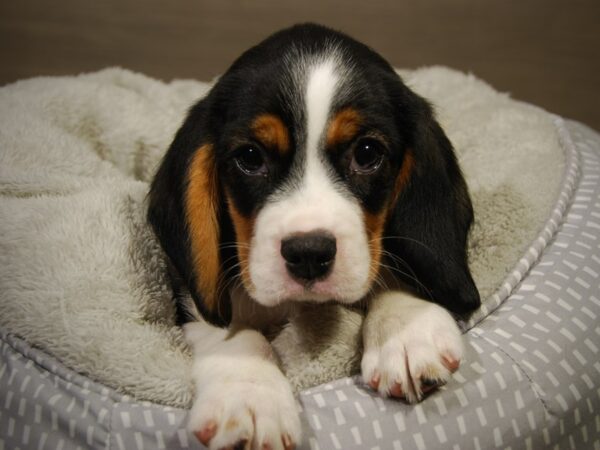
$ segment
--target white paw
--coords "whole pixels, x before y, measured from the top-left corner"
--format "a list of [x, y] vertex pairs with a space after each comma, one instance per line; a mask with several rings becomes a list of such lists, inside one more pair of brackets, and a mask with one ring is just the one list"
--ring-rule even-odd
[[[213, 334], [206, 336], [206, 327], [200, 332], [200, 328], [194, 329], [195, 324], [188, 324], [185, 329], [186, 337], [193, 345], [195, 354], [193, 371], [196, 393], [194, 404], [190, 414], [188, 427], [202, 443], [211, 449], [230, 449], [236, 448], [270, 450], [290, 450], [300, 443], [301, 428], [295, 400], [289, 383], [274, 362], [270, 347], [263, 336], [252, 330], [243, 330], [224, 340]], [[224, 334], [226, 330], [216, 330], [215, 333]], [[203, 339], [198, 341], [200, 335]]]
[[384, 396], [402, 397], [411, 403], [420, 401], [424, 395], [437, 387], [446, 383], [452, 372], [458, 368], [463, 354], [463, 346], [460, 332], [452, 316], [443, 308], [435, 304], [421, 300], [400, 292], [389, 292], [378, 297], [367, 315], [363, 329], [364, 351], [361, 366], [363, 380]]

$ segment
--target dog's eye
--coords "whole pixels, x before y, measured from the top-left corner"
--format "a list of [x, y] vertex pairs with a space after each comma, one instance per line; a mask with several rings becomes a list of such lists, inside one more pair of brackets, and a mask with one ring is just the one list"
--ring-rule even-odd
[[352, 159], [350, 165], [350, 170], [356, 173], [366, 175], [376, 172], [382, 164], [384, 157], [384, 150], [381, 144], [377, 141], [373, 139], [362, 139], [355, 146], [352, 153]]
[[268, 172], [268, 169], [262, 153], [260, 149], [250, 144], [239, 149], [235, 158], [236, 165], [244, 174], [252, 176], [266, 176]]

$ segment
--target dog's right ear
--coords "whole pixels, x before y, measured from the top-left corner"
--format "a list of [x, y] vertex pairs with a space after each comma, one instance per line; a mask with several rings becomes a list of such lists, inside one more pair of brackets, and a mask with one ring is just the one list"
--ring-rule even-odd
[[220, 285], [223, 281], [220, 248], [221, 237], [220, 212], [222, 202], [216, 168], [214, 138], [210, 133], [210, 97], [201, 101], [191, 109], [184, 123], [178, 131], [159, 168], [151, 185], [149, 199], [148, 219], [163, 249], [185, 283], [204, 318], [219, 326], [227, 325], [231, 319], [231, 306]]
[[473, 210], [467, 186], [459, 166], [451, 143], [436, 120], [429, 103], [405, 87], [405, 101], [399, 117], [411, 116], [412, 122], [402, 127], [410, 136], [401, 171], [402, 188], [392, 209], [386, 232], [391, 237], [384, 242], [386, 251], [400, 261], [399, 272], [409, 272], [403, 277], [427, 298], [440, 304], [456, 314], [468, 314], [480, 306], [480, 296], [469, 269], [467, 254], [467, 237], [473, 218]]

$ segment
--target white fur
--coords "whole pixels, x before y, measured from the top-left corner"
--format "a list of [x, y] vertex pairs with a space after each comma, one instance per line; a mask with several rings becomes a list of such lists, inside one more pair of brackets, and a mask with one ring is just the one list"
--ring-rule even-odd
[[394, 383], [398, 383], [409, 402], [419, 401], [422, 396], [422, 379], [435, 380], [443, 384], [450, 378], [450, 372], [443, 362], [443, 357], [459, 362], [462, 356], [463, 348], [461, 334], [454, 319], [445, 309], [435, 304], [419, 299], [404, 291], [389, 291], [381, 294], [372, 300], [363, 327], [364, 352], [361, 365], [363, 380], [368, 383], [374, 376], [379, 375], [378, 392], [385, 396], [389, 396]]
[[316, 163], [319, 158], [319, 142], [327, 124], [330, 113], [331, 105], [336, 92], [339, 79], [339, 75], [336, 72], [336, 63], [334, 57], [318, 62], [310, 71], [306, 88], [305, 99], [305, 104], [307, 120], [307, 148], [306, 148], [308, 167]]
[[[257, 218], [249, 256], [249, 271], [253, 286], [252, 296], [263, 305], [270, 306], [289, 300], [327, 301], [333, 299], [343, 302], [353, 302], [359, 300], [368, 290], [370, 255], [361, 207], [351, 196], [346, 195], [335, 185], [323, 160], [323, 137], [326, 131], [331, 111], [331, 105], [340, 81], [335, 58], [321, 60], [309, 67], [305, 95], [307, 130], [303, 177], [298, 187], [278, 194], [260, 211]], [[280, 254], [281, 240], [296, 233], [313, 231], [318, 229], [327, 230], [335, 236], [337, 247], [336, 259], [332, 273], [326, 279], [315, 282], [308, 291], [287, 273], [284, 260]]]
[[194, 352], [192, 375], [196, 390], [194, 405], [190, 413], [188, 428], [197, 434], [211, 423], [216, 424], [216, 430], [209, 443], [209, 449], [231, 448], [241, 441], [246, 441], [249, 447], [256, 449], [269, 448], [273, 450], [283, 449], [286, 441], [298, 445], [301, 438], [301, 429], [297, 406], [289, 382], [278, 367], [270, 345], [260, 332], [250, 329], [228, 330], [214, 327], [204, 322], [193, 322], [185, 325], [185, 335]]

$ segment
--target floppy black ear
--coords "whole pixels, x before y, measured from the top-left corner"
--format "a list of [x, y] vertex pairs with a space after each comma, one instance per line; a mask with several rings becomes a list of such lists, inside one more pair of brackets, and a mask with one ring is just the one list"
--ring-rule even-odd
[[217, 325], [225, 325], [231, 321], [231, 307], [228, 298], [221, 288], [223, 281], [223, 271], [221, 249], [223, 234], [221, 211], [223, 202], [217, 177], [215, 147], [210, 136], [209, 111], [210, 99], [204, 99], [191, 109], [184, 123], [178, 131], [159, 168], [151, 185], [149, 197], [148, 219], [177, 273], [188, 289], [204, 318]]
[[[396, 264], [399, 271], [406, 273], [405, 281], [417, 288], [423, 296], [442, 305], [451, 311], [460, 314], [469, 312], [480, 306], [480, 297], [469, 270], [466, 251], [467, 237], [473, 218], [473, 210], [467, 187], [459, 167], [451, 144], [440, 126], [435, 120], [430, 105], [416, 94], [409, 92], [410, 123], [401, 126], [409, 136], [404, 155], [403, 170], [406, 181], [398, 194], [387, 225], [384, 249], [405, 262]], [[398, 114], [408, 115], [406, 111]]]

